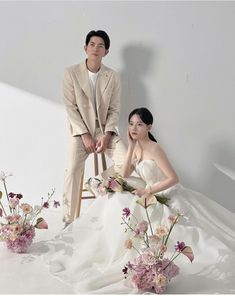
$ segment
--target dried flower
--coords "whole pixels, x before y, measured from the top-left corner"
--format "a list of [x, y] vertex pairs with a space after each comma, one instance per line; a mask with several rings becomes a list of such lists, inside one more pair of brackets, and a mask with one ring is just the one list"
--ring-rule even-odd
[[[47, 208], [55, 191], [54, 189], [48, 195], [47, 200], [43, 203], [43, 197], [41, 206], [37, 205], [33, 207], [27, 203], [20, 203], [20, 202], [24, 195], [11, 192], [8, 194], [6, 183], [6, 178], [11, 175], [1, 172], [0, 175], [0, 181], [2, 181], [5, 190], [5, 194], [7, 199], [9, 211], [8, 209], [7, 211], [2, 202], [2, 193], [0, 190], [0, 240], [5, 241], [8, 248], [14, 252], [25, 252], [31, 243], [35, 235], [35, 228], [42, 229], [47, 229], [48, 225], [43, 218], [37, 218], [37, 217], [45, 207]], [[57, 207], [61, 204], [54, 200], [54, 206]], [[37, 219], [36, 224], [35, 221], [36, 217]]]
[[168, 230], [166, 226], [159, 226], [156, 230], [156, 235], [160, 237], [162, 237], [168, 234]]
[[131, 239], [127, 239], [125, 242], [125, 246], [127, 249], [131, 249], [133, 245], [133, 244]]
[[[167, 244], [170, 234], [180, 215], [170, 215], [168, 220], [170, 223], [169, 229], [164, 225], [160, 225], [156, 230], [156, 234], [154, 234], [151, 226], [151, 222], [148, 214], [147, 207], [145, 207], [147, 221], [143, 220], [140, 222], [128, 211], [128, 220], [126, 220], [122, 217], [123, 222], [133, 234], [135, 239], [134, 242], [131, 238], [125, 241], [125, 246], [129, 249], [134, 249], [138, 252], [138, 256], [131, 261], [128, 262], [122, 270], [124, 274], [125, 278], [130, 278], [131, 282], [139, 289], [148, 291], [152, 289], [157, 293], [163, 293], [171, 279], [179, 274], [179, 268], [173, 261], [181, 254], [185, 255], [192, 263], [194, 256], [191, 248], [187, 246], [182, 242], [177, 242], [175, 248], [178, 253], [174, 253], [170, 258], [172, 259], [164, 258], [167, 250]], [[139, 250], [135, 247], [139, 245]], [[126, 211], [124, 208], [123, 210], [124, 214]], [[136, 246], [134, 245], [135, 241]]]

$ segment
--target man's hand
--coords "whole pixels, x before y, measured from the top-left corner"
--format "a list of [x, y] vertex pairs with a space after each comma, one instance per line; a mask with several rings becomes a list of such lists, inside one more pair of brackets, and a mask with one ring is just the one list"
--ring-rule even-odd
[[111, 138], [112, 133], [110, 132], [106, 132], [106, 134], [104, 135], [97, 141], [96, 146], [96, 151], [97, 153], [101, 153], [105, 151], [108, 145]]
[[96, 151], [96, 144], [93, 138], [92, 137], [89, 133], [85, 133], [87, 134], [82, 134], [81, 137], [82, 140], [86, 151], [88, 153], [92, 153]]

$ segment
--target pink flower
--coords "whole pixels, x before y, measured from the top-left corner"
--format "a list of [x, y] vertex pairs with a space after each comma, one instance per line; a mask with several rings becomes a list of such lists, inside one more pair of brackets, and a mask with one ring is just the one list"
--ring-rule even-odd
[[156, 231], [157, 236], [162, 237], [168, 234], [168, 230], [166, 226], [159, 226]]
[[141, 233], [142, 232], [146, 232], [148, 229], [148, 222], [143, 220], [144, 221], [139, 222], [137, 225], [137, 229], [139, 229]]
[[123, 211], [122, 215], [126, 217], [127, 219], [129, 217], [131, 213], [129, 208], [124, 208]]
[[17, 235], [17, 236], [14, 240], [6, 239], [7, 248], [14, 252], [18, 253], [22, 253], [26, 252], [28, 248], [31, 244], [35, 235], [35, 230], [32, 226], [28, 229], [22, 234]]
[[183, 250], [186, 246], [184, 242], [181, 242], [177, 241], [177, 244], [175, 246], [175, 250], [179, 252], [182, 252]]
[[165, 287], [167, 283], [167, 280], [166, 276], [162, 275], [164, 274], [159, 274], [154, 278], [156, 279], [154, 279], [157, 286], [161, 287]]
[[169, 215], [168, 219], [171, 224], [172, 222], [172, 224], [176, 222], [177, 222], [177, 220], [178, 216], [173, 215]]
[[167, 248], [167, 246], [165, 245], [161, 245], [160, 248], [160, 253], [163, 254], [166, 252]]
[[156, 235], [152, 235], [150, 236], [149, 237], [149, 242], [151, 248], [152, 246], [155, 250], [158, 245], [160, 240], [160, 238]]
[[28, 204], [26, 203], [22, 203], [24, 204], [21, 204], [20, 208], [21, 208], [24, 214], [28, 214], [32, 212], [33, 210], [33, 208]]
[[9, 206], [13, 209], [17, 208], [16, 207], [19, 203], [19, 199], [15, 196], [9, 199]]
[[147, 265], [152, 265], [156, 264], [157, 260], [153, 252], [149, 251], [145, 253], [142, 256], [143, 263]]
[[114, 191], [116, 192], [120, 192], [123, 191], [122, 185], [116, 180], [115, 179], [111, 179], [110, 181], [109, 179], [109, 185], [108, 187]]

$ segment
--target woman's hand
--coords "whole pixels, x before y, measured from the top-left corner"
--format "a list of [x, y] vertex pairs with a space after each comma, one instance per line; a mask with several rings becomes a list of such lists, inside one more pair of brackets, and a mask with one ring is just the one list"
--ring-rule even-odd
[[134, 194], [140, 197], [147, 193], [145, 188], [140, 188], [136, 189], [133, 191], [131, 192]]
[[134, 148], [136, 144], [137, 141], [135, 140], [131, 137], [129, 129], [127, 129], [127, 133], [128, 145]]

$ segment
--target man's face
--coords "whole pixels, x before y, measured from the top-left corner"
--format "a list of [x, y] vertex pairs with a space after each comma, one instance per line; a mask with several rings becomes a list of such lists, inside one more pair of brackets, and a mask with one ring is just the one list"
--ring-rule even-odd
[[92, 36], [87, 46], [84, 47], [85, 50], [87, 54], [88, 58], [88, 59], [96, 61], [101, 61], [102, 59], [108, 52], [105, 48], [104, 40], [101, 38], [97, 36]]

